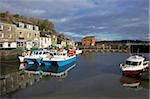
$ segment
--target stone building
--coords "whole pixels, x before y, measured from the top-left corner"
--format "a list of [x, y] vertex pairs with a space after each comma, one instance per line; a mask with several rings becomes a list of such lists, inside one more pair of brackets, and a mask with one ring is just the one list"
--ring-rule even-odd
[[12, 24], [0, 23], [0, 48], [16, 48], [18, 47], [30, 49], [30, 48], [39, 47], [39, 43], [40, 33], [38, 26], [30, 25], [31, 24], [26, 24], [19, 22], [18, 23]]
[[87, 36], [83, 38], [82, 39], [82, 45], [91, 46], [95, 46], [95, 36]]
[[16, 24], [16, 33], [15, 38], [17, 43], [17, 47], [28, 48], [26, 49], [35, 48], [39, 47], [39, 43], [40, 33], [38, 26], [30, 25], [31, 24], [26, 24], [19, 22], [17, 23]]
[[3, 23], [0, 23], [0, 49], [4, 49], [3, 48], [5, 49], [10, 48], [8, 49], [12, 48], [16, 48], [17, 46], [16, 47], [15, 34], [15, 29], [16, 29], [15, 25]]

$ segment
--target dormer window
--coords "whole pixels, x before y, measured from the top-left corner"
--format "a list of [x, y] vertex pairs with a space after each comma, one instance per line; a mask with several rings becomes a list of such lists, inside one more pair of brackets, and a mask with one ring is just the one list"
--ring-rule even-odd
[[25, 23], [24, 28], [27, 28], [27, 25]]
[[24, 23], [19, 22], [18, 25], [18, 27], [23, 28], [24, 28]]
[[33, 30], [35, 30], [35, 26], [33, 26]]

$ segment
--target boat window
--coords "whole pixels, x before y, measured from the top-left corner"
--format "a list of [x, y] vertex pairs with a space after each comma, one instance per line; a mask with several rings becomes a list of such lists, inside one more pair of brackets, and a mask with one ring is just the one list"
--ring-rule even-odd
[[42, 54], [42, 52], [39, 52], [39, 54]]
[[139, 64], [140, 66], [142, 62], [139, 62]]
[[34, 53], [37, 54], [38, 54], [38, 52]]
[[64, 56], [67, 54], [63, 53], [63, 57]]
[[144, 61], [143, 65], [147, 65], [149, 63], [145, 62]]
[[43, 52], [43, 54], [46, 54], [46, 52]]
[[138, 62], [132, 62], [131, 65], [138, 65]]
[[129, 65], [138, 65], [138, 62], [136, 62], [126, 61], [126, 64]]
[[46, 52], [46, 54], [49, 54], [49, 52]]

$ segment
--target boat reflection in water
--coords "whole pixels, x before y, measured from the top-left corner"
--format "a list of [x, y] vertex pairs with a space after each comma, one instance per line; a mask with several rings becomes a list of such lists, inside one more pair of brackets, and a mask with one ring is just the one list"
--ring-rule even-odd
[[148, 79], [138, 78], [133, 78], [125, 76], [122, 76], [120, 79], [120, 83], [121, 83], [123, 87], [130, 88], [134, 88], [138, 89], [143, 88], [149, 89], [149, 83]]
[[6, 95], [11, 98], [12, 94], [16, 92], [18, 90], [23, 88], [27, 88], [27, 87], [32, 85], [35, 84], [35, 83], [45, 79], [45, 80], [50, 78], [50, 76], [58, 78], [59, 81], [66, 77], [67, 77], [68, 73], [68, 71], [72, 69], [72, 68], [76, 66], [76, 63], [75, 63], [68, 67], [69, 66], [59, 68], [55, 66], [53, 66], [48, 70], [50, 71], [41, 71], [44, 70], [44, 67], [39, 65], [31, 65], [22, 63], [21, 65], [20, 63], [19, 71], [16, 71], [16, 72], [1, 76], [0, 79], [1, 89], [0, 87], [1, 92], [0, 95]]
[[74, 67], [76, 66], [76, 62], [73, 62], [67, 65], [59, 67], [61, 66], [54, 66], [56, 65], [50, 66], [48, 69], [45, 65], [31, 64], [20, 64], [20, 68], [23, 69], [24, 67], [25, 72], [30, 73], [36, 74], [49, 75], [54, 76], [52, 75], [59, 76], [64, 75], [65, 74]]

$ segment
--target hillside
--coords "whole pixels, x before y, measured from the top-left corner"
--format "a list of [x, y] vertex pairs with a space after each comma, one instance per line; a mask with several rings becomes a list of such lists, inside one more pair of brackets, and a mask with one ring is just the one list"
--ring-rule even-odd
[[7, 11], [5, 12], [0, 13], [0, 22], [3, 22], [12, 24], [16, 22], [21, 22], [34, 25], [38, 25], [41, 32], [42, 31], [48, 31], [52, 33], [52, 34], [56, 34], [56, 31], [54, 27], [54, 24], [50, 21], [46, 19], [39, 19], [31, 17], [24, 16], [17, 14], [13, 14]]

